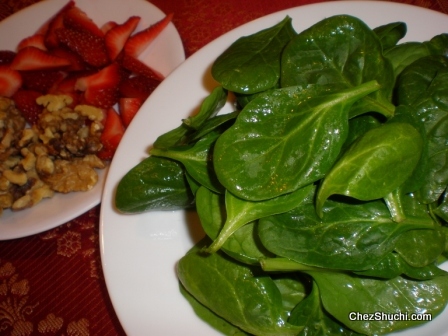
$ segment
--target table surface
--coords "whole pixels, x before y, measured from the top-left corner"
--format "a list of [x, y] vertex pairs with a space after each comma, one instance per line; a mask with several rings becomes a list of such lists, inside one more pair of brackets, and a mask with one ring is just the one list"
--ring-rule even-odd
[[[0, 335], [125, 335], [109, 298], [101, 266], [99, 240], [99, 205], [80, 216], [63, 225], [40, 234], [14, 240], [0, 241]], [[259, 17], [284, 9], [312, 3], [324, 2], [320, 0], [226, 0], [152, 0], [151, 2], [166, 13], [174, 13], [173, 22], [180, 33], [187, 58], [209, 42], [234, 28]], [[34, 0], [0, 0], [0, 20], [38, 1]], [[448, 0], [394, 0], [393, 2], [405, 3], [428, 8], [448, 14]]]

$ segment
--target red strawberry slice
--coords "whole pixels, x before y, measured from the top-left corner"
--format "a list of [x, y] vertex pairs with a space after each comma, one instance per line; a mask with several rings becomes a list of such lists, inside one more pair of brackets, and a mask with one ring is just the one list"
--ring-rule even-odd
[[75, 88], [75, 84], [77, 80], [77, 78], [78, 77], [69, 75], [69, 76], [58, 82], [53, 85], [48, 91], [49, 94], [55, 94], [57, 95], [62, 94], [71, 96], [73, 101], [71, 105], [69, 107], [73, 108], [80, 103], [81, 103], [82, 99], [82, 94], [76, 91]]
[[38, 91], [44, 94], [48, 92], [55, 84], [62, 80], [66, 77], [66, 73], [58, 70], [35, 70], [33, 71], [22, 71], [21, 75], [23, 79], [23, 83], [22, 88], [24, 89]]
[[86, 76], [78, 78], [75, 88], [78, 90], [85, 91], [92, 87], [96, 87], [109, 88], [117, 86], [120, 82], [121, 78], [120, 66], [116, 63], [112, 63], [107, 66], [93, 74]]
[[16, 56], [11, 64], [11, 68], [17, 70], [38, 70], [47, 69], [62, 68], [70, 65], [70, 62], [64, 58], [58, 57], [35, 47], [30, 46], [22, 49], [18, 51]]
[[95, 67], [100, 68], [110, 63], [110, 62], [105, 43], [104, 38], [69, 28], [60, 28], [55, 32], [61, 43], [77, 54], [88, 64]]
[[36, 103], [36, 99], [42, 95], [40, 92], [29, 90], [18, 90], [12, 97], [17, 107], [21, 112], [23, 116], [29, 124], [33, 125], [37, 123], [39, 119], [39, 116], [43, 108]]
[[25, 38], [20, 41], [17, 47], [18, 52], [19, 50], [29, 46], [32, 46], [40, 49], [46, 51], [47, 49], [45, 45], [45, 36], [42, 34], [36, 34]]
[[53, 94], [74, 94], [76, 93], [75, 86], [77, 79], [77, 77], [71, 76], [70, 75], [59, 81], [52, 86], [48, 91], [48, 93]]
[[94, 74], [89, 76], [79, 78], [76, 82], [75, 87], [76, 90], [84, 91], [85, 103], [93, 105], [102, 108], [109, 108], [118, 102], [119, 94], [118, 86], [122, 77], [120, 67], [117, 63], [113, 63]]
[[0, 53], [0, 65], [10, 65], [15, 57], [16, 55], [17, 54], [13, 51], [7, 50], [1, 50]]
[[147, 99], [150, 95], [160, 83], [160, 81], [143, 76], [134, 76], [123, 80], [119, 85], [119, 90], [122, 97], [133, 98], [139, 98], [143, 101]]
[[119, 98], [119, 91], [115, 88], [95, 88], [95, 87], [88, 90], [84, 93], [84, 104], [92, 105], [101, 108], [107, 108], [111, 107], [117, 103]]
[[109, 30], [118, 25], [118, 23], [114, 21], [109, 21], [107, 22], [100, 27], [102, 28], [100, 28], [105, 35]]
[[18, 89], [22, 86], [22, 79], [21, 74], [17, 71], [12, 69], [8, 66], [4, 65], [0, 65], [0, 96], [9, 97], [16, 93]]
[[120, 59], [121, 64], [124, 68], [137, 75], [142, 75], [146, 77], [160, 81], [164, 79], [164, 76], [160, 73], [134, 57], [126, 54], [124, 54]]
[[75, 6], [65, 11], [63, 18], [64, 18], [63, 22], [65, 26], [77, 30], [99, 37], [104, 37], [104, 33], [88, 15], [82, 10], [79, 7]]
[[64, 13], [71, 8], [75, 6], [74, 1], [70, 1], [56, 13], [53, 17], [49, 19], [48, 23], [48, 27], [46, 30], [45, 41], [45, 45], [50, 49], [55, 47], [59, 45], [59, 40], [56, 34], [57, 30], [64, 27]]
[[122, 50], [126, 42], [136, 28], [141, 18], [137, 16], [131, 16], [122, 24], [116, 26], [112, 28], [106, 33], [105, 38], [105, 43], [111, 60], [115, 60], [118, 55]]
[[102, 150], [97, 154], [101, 159], [106, 160], [110, 160], [113, 156], [118, 145], [125, 131], [125, 128], [117, 112], [112, 108], [108, 108], [106, 116], [105, 125], [100, 139], [103, 146]]
[[125, 127], [127, 128], [134, 117], [140, 108], [144, 101], [145, 100], [143, 100], [139, 98], [120, 98], [118, 107], [119, 107], [120, 116], [122, 120]]
[[135, 34], [129, 38], [124, 47], [125, 53], [136, 58], [148, 47], [151, 43], [166, 27], [172, 20], [173, 15], [174, 14], [170, 13], [161, 20], [147, 28]]
[[79, 55], [68, 49], [63, 47], [57, 47], [51, 50], [51, 54], [65, 59], [69, 61], [70, 65], [64, 69], [65, 71], [70, 72], [77, 71], [86, 70], [88, 66], [82, 59]]

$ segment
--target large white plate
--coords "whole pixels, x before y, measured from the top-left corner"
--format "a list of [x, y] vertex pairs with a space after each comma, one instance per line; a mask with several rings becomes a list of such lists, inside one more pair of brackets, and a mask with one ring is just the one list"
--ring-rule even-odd
[[[49, 200], [45, 200], [33, 208], [17, 212], [6, 210], [0, 218], [0, 240], [4, 240], [28, 236], [56, 227], [80, 215], [96, 205], [100, 202], [107, 169], [100, 172], [99, 181], [93, 190], [84, 193], [58, 194]], [[159, 9], [145, 0], [75, 0], [76, 5], [83, 10], [100, 26], [111, 20], [120, 23], [124, 22], [129, 16], [134, 15], [142, 17], [137, 30], [138, 31], [163, 18], [165, 14]], [[31, 35], [49, 18], [56, 13], [66, 4], [69, 0], [46, 0], [31, 6], [9, 17], [0, 23], [0, 50], [14, 50], [20, 40]], [[142, 60], [166, 76], [181, 63], [186, 59], [181, 39], [174, 25], [170, 24], [154, 42], [141, 56]]]
[[[162, 83], [143, 107], [143, 111], [134, 120], [120, 145], [111, 165], [103, 194], [100, 224], [102, 262], [108, 290], [119, 319], [128, 335], [217, 335], [215, 331], [197, 317], [179, 292], [175, 269], [176, 263], [195, 242], [203, 235], [194, 212], [177, 211], [173, 212], [154, 212], [135, 215], [123, 215], [116, 212], [113, 205], [114, 191], [118, 182], [126, 172], [147, 156], [147, 149], [160, 134], [179, 125], [181, 120], [194, 112], [215, 84], [210, 76], [209, 69], [214, 59], [239, 37], [253, 33], [277, 23], [287, 15], [291, 16], [296, 30], [300, 31], [326, 17], [337, 14], [351, 14], [359, 17], [372, 27], [399, 20], [407, 22], [409, 30], [406, 40], [426, 40], [448, 28], [448, 16], [421, 8], [385, 2], [342, 1], [303, 6], [272, 14], [244, 25], [228, 33], [209, 44], [188, 59]], [[406, 331], [406, 335], [448, 335], [447, 310], [442, 317], [438, 317], [422, 329]], [[230, 112], [230, 105], [225, 110]]]

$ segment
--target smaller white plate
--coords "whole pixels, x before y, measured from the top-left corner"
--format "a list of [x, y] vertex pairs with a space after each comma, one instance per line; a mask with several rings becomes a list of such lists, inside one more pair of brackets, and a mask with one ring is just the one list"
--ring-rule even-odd
[[[15, 212], [6, 209], [0, 217], [0, 240], [5, 240], [23, 237], [42, 232], [65, 223], [78, 216], [100, 203], [103, 186], [107, 173], [107, 169], [99, 172], [99, 181], [93, 189], [87, 192], [79, 192], [67, 194], [56, 194], [53, 198], [44, 200], [33, 208]], [[121, 24], [129, 17], [133, 15], [142, 17], [136, 31], [147, 27], [166, 16], [161, 10], [145, 0], [75, 0], [76, 6], [85, 11], [90, 18], [100, 27], [105, 23], [111, 20]], [[22, 39], [35, 33], [38, 28], [65, 5], [69, 0], [45, 0], [24, 9], [0, 22], [0, 50], [15, 50], [16, 46]], [[171, 23], [142, 55], [140, 59], [166, 76], [186, 59], [181, 39], [174, 25]]]

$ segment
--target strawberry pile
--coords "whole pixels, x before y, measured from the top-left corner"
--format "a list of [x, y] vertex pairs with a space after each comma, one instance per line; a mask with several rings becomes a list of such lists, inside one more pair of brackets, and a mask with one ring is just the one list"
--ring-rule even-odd
[[73, 106], [81, 104], [92, 105], [102, 109], [105, 115], [104, 128], [101, 140], [104, 147], [98, 156], [105, 160], [110, 160], [128, 125], [144, 101], [163, 79], [162, 75], [139, 60], [139, 56], [164, 29], [172, 19], [171, 13], [158, 22], [138, 32], [135, 31], [140, 21], [140, 16], [132, 16], [122, 23], [110, 21], [101, 27], [95, 24], [91, 18], [72, 1], [67, 4], [32, 35], [20, 41], [15, 51], [7, 50], [0, 50], [0, 95], [12, 99], [30, 125], [35, 124], [42, 109], [36, 102], [36, 97], [47, 94], [61, 94], [70, 95], [73, 99]]

